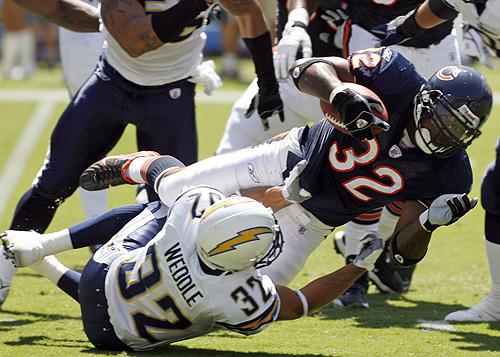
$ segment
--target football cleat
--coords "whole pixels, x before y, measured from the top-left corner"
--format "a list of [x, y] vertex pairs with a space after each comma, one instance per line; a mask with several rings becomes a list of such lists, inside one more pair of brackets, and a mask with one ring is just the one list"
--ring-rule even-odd
[[[15, 262], [10, 258], [8, 256], [3, 245], [0, 245], [0, 307], [2, 306], [6, 299], [9, 291], [12, 280], [15, 274], [16, 269], [15, 266]], [[0, 238], [6, 234], [4, 233], [0, 233]]]
[[405, 285], [403, 280], [399, 274], [396, 268], [392, 265], [390, 261], [390, 257], [387, 251], [387, 244], [382, 254], [376, 262], [373, 270], [369, 272], [369, 276], [370, 280], [374, 283], [381, 292], [392, 293], [401, 293], [407, 291], [407, 285]]
[[34, 231], [19, 231], [9, 230], [2, 233], [0, 238], [7, 258], [12, 260], [16, 267], [26, 267], [39, 260], [44, 258], [45, 254], [40, 238], [40, 234]]
[[[339, 297], [333, 301], [334, 306], [340, 307], [355, 308], [369, 308], [367, 294], [369, 282], [368, 274], [365, 273], [353, 283], [354, 284]], [[355, 258], [355, 256], [349, 256], [346, 260], [347, 264], [351, 263]]]
[[89, 167], [81, 174], [79, 183], [81, 187], [87, 190], [92, 191], [102, 190], [107, 188], [124, 184], [136, 184], [130, 178], [126, 177], [125, 172], [133, 159], [140, 157], [150, 157], [159, 156], [158, 152], [150, 151], [141, 151], [131, 154], [123, 155], [109, 156], [93, 164]]
[[408, 291], [411, 284], [412, 278], [417, 265], [414, 265], [406, 268], [400, 267], [402, 268], [396, 268], [397, 273], [398, 273], [402, 281], [403, 285], [403, 292], [407, 292]]
[[499, 299], [496, 299], [489, 295], [476, 305], [468, 309], [456, 311], [446, 315], [445, 319], [446, 321], [465, 322], [489, 322], [500, 321], [500, 303]]

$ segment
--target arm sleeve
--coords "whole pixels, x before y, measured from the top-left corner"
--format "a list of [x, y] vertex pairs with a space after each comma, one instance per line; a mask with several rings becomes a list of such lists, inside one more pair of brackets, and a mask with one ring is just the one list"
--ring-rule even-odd
[[183, 170], [168, 176], [163, 177], [157, 185], [157, 191], [161, 199], [167, 206], [171, 205], [184, 186], [208, 185], [217, 189], [226, 195], [230, 195], [244, 189], [261, 186], [283, 185], [283, 173], [286, 169], [286, 161], [288, 152], [298, 150], [297, 142], [289, 135], [282, 140], [264, 144], [254, 147], [240, 150], [230, 153], [212, 157], [198, 162], [187, 167]]

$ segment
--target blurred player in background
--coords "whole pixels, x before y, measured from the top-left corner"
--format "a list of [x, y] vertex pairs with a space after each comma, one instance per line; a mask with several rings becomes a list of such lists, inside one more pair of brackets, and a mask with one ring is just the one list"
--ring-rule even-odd
[[[170, 207], [154, 202], [144, 207], [140, 205], [120, 208], [109, 213], [59, 232], [42, 235], [32, 232], [6, 231], [3, 235], [4, 244], [10, 247], [20, 267], [31, 258], [43, 259], [44, 255], [91, 244], [104, 244], [89, 261], [81, 274], [56, 263], [44, 274], [61, 287], [61, 281], [72, 280], [76, 287], [69, 294], [80, 303], [84, 329], [91, 343], [101, 349], [142, 351], [203, 335], [222, 328], [246, 335], [257, 334], [276, 320], [296, 319], [327, 303], [344, 291], [357, 277], [372, 268], [383, 247], [383, 241], [375, 236], [367, 236], [360, 254], [353, 264], [317, 279], [300, 289], [294, 290], [278, 285], [260, 271], [280, 255], [283, 242], [280, 230], [270, 209], [251, 199], [242, 197], [225, 198], [221, 191], [205, 186], [185, 188]], [[135, 216], [116, 234], [110, 238], [105, 221], [117, 221], [135, 212]], [[48, 256], [45, 262], [54, 262]], [[164, 158], [171, 162], [173, 158]]]

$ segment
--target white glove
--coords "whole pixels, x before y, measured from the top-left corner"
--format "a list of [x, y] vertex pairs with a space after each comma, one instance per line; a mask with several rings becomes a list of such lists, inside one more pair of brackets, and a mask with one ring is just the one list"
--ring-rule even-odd
[[374, 232], [368, 232], [361, 240], [362, 247], [360, 252], [356, 258], [354, 259], [353, 264], [358, 267], [370, 271], [374, 268], [374, 264], [382, 253], [384, 249], [385, 242]]
[[297, 163], [295, 167], [291, 170], [289, 176], [285, 179], [284, 184], [282, 191], [283, 197], [288, 201], [292, 203], [300, 203], [305, 201], [311, 198], [311, 194], [306, 190], [300, 187], [300, 176], [307, 166], [308, 162], [304, 159]]
[[440, 226], [452, 224], [468, 212], [477, 205], [478, 201], [476, 197], [469, 201], [467, 194], [444, 194], [435, 199], [429, 208], [420, 215], [419, 220], [424, 230], [431, 232]]
[[213, 90], [222, 86], [222, 81], [218, 74], [216, 73], [215, 68], [215, 64], [213, 60], [209, 60], [203, 62], [197, 66], [196, 72], [193, 74], [189, 80], [190, 82], [203, 85], [205, 94], [211, 95]]
[[301, 48], [304, 59], [312, 56], [312, 47], [311, 40], [305, 28], [308, 24], [309, 20], [307, 11], [304, 9], [295, 9], [290, 12], [282, 37], [278, 44], [274, 57], [274, 62], [275, 74], [278, 79], [286, 79], [290, 68], [295, 61], [297, 56], [297, 53]]

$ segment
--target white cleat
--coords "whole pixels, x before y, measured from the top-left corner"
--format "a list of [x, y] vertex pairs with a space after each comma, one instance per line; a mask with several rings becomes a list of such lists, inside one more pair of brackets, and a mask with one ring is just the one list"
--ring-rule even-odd
[[476, 305], [468, 309], [456, 311], [446, 315], [445, 319], [446, 321], [463, 322], [489, 322], [500, 321], [500, 302], [498, 299], [494, 299], [489, 295]]
[[16, 267], [25, 267], [30, 265], [39, 260], [44, 258], [45, 254], [39, 233], [32, 231], [20, 231], [8, 230], [1, 234], [2, 245], [5, 249], [7, 257], [14, 260]]
[[1, 244], [0, 247], [0, 308], [7, 297], [13, 277], [14, 277], [16, 269], [15, 267], [15, 263], [12, 259], [8, 258], [4, 248]]

